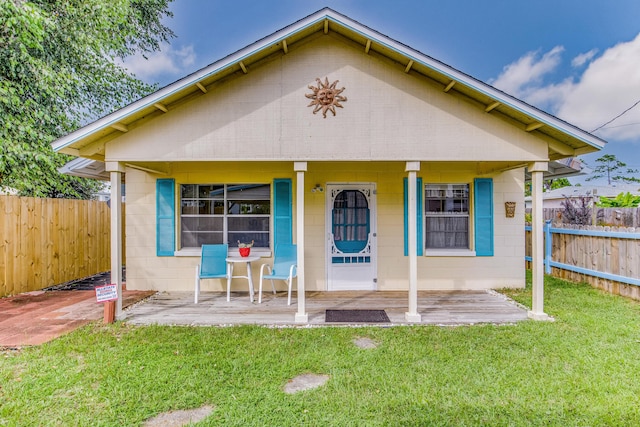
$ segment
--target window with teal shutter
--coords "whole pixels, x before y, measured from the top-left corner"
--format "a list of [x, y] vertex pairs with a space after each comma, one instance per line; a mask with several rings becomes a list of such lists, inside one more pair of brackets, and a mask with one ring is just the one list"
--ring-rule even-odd
[[437, 250], [441, 249], [468, 250], [470, 246], [470, 184], [436, 183], [425, 185], [425, 248]]
[[[422, 188], [422, 178], [417, 178], [416, 192], [417, 208], [416, 241], [417, 239], [417, 255], [422, 257], [423, 253], [423, 211]], [[408, 256], [408, 216], [409, 212], [408, 205], [408, 178], [404, 177], [404, 255]]]
[[491, 178], [478, 178], [474, 180], [474, 221], [475, 243], [475, 251], [477, 256], [494, 256], [494, 242], [493, 237], [494, 233], [493, 218], [493, 183]]
[[157, 256], [173, 256], [175, 249], [175, 183], [173, 179], [158, 179], [156, 183], [156, 238]]
[[189, 248], [199, 248], [203, 245], [210, 244], [228, 244], [230, 248], [235, 248], [240, 243], [248, 243], [253, 242], [254, 249], [269, 248], [271, 233], [271, 185], [262, 183], [250, 184], [180, 184], [180, 210], [180, 249]]
[[274, 179], [274, 249], [279, 244], [292, 244], [292, 183], [291, 179]]

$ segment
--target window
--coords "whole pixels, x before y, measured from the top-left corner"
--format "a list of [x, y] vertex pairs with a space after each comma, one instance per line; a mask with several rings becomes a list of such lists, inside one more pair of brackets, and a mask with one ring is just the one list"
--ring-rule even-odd
[[[418, 243], [418, 255], [443, 256], [494, 256], [493, 183], [493, 178], [482, 177], [473, 179], [473, 187], [469, 184], [429, 184], [423, 187], [421, 179], [417, 178], [417, 215], [416, 233], [414, 237]], [[409, 210], [408, 199], [408, 179], [404, 178], [404, 255], [408, 255], [409, 236], [408, 231], [408, 214]], [[470, 205], [471, 200], [473, 203], [472, 215], [470, 215]], [[473, 190], [473, 200], [469, 199], [469, 194]], [[473, 236], [470, 232], [473, 219]]]
[[425, 184], [425, 249], [469, 249], [469, 184]]
[[228, 243], [230, 247], [238, 247], [238, 241], [245, 243], [254, 242], [254, 246], [258, 248], [269, 248], [270, 216], [270, 184], [182, 184], [180, 188], [181, 199], [180, 226], [180, 243], [181, 248], [198, 247], [204, 244], [215, 244]]

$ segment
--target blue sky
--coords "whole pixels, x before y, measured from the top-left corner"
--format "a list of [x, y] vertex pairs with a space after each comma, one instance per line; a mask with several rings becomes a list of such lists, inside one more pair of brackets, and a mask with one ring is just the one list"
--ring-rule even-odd
[[[254, 42], [324, 7], [329, 7], [371, 28], [530, 103], [588, 131], [592, 131], [640, 101], [640, 0], [481, 0], [401, 0], [383, 1], [361, 0], [248, 0], [240, 1], [218, 0], [177, 0], [170, 6], [175, 16], [165, 22], [178, 36], [147, 60], [140, 57], [127, 59], [126, 66], [142, 80], [164, 86]], [[595, 166], [594, 160], [603, 154], [614, 154], [630, 167], [640, 169], [640, 104], [594, 134], [610, 142], [601, 153], [581, 157], [591, 166]]]

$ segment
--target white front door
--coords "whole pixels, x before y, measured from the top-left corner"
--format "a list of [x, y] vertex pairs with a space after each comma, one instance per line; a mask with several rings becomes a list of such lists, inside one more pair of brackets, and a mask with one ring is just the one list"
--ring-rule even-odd
[[327, 258], [327, 268], [328, 290], [376, 290], [376, 253], [376, 199], [375, 184], [371, 183], [327, 184], [326, 189]]

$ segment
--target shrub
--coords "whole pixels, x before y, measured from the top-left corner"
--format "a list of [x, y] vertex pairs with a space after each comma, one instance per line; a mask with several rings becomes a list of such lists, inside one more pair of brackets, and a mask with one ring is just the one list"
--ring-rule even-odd
[[590, 206], [591, 197], [588, 192], [587, 195], [576, 198], [570, 198], [566, 196], [562, 203], [563, 211], [563, 222], [578, 225], [589, 225], [592, 221], [592, 210]]
[[638, 207], [640, 204], [640, 196], [635, 196], [628, 192], [626, 193], [621, 192], [614, 198], [605, 197], [601, 197], [597, 205], [599, 207]]

